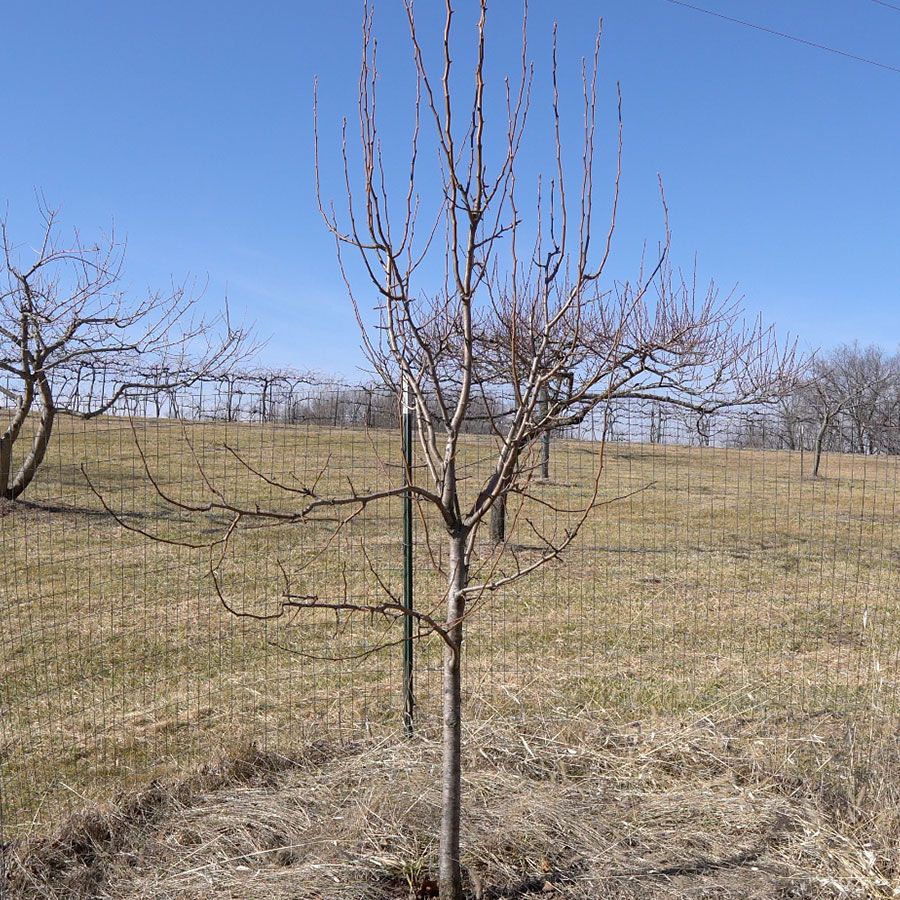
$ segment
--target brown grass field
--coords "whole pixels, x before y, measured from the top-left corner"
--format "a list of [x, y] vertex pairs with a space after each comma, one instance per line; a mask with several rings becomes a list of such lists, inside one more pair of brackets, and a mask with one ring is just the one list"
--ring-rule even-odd
[[[646, 770], [650, 781], [632, 783], [637, 803], [661, 817], [652, 852], [638, 842], [630, 869], [621, 845], [604, 872], [665, 868], [663, 832], [670, 835], [678, 862], [692, 856], [678, 829], [694, 827], [705, 858], [722, 856], [720, 810], [698, 825], [681, 806], [713, 802], [725, 780], [758, 781], [759, 810], [746, 813], [757, 831], [780, 809], [791, 820], [793, 864], [804, 885], [848, 884], [846, 893], [789, 893], [788, 860], [774, 861], [784, 892], [713, 893], [685, 893], [685, 871], [652, 887], [619, 877], [587, 894], [553, 881], [561, 896], [895, 896], [897, 816], [881, 816], [896, 780], [900, 645], [900, 459], [826, 455], [821, 479], [803, 475], [799, 453], [614, 442], [603, 453], [600, 507], [564, 559], [485, 601], [469, 618], [467, 661], [471, 752], [491, 771], [519, 773], [545, 752], [557, 759], [566, 740], [593, 776], [624, 786]], [[397, 435], [306, 426], [194, 424], [109, 418], [89, 423], [61, 420], [48, 462], [22, 503], [0, 509], [4, 572], [0, 602], [0, 752], [5, 835], [36, 840], [59, 824], [63, 813], [159, 778], [177, 780], [204, 764], [238, 756], [251, 744], [293, 757], [313, 740], [356, 741], [355, 758], [389, 766], [401, 709], [400, 648], [337, 663], [313, 657], [357, 655], [400, 633], [398, 625], [312, 613], [268, 622], [234, 618], [220, 605], [208, 576], [210, 552], [158, 543], [122, 528], [104, 511], [81, 470], [129, 525], [170, 539], [209, 540], [226, 525], [223, 516], [188, 517], [162, 501], [142, 469], [136, 437], [162, 490], [184, 498], [209, 496], [199, 472], [236, 501], [290, 507], [297, 498], [277, 491], [239, 462], [290, 485], [308, 483], [328, 463], [319, 491], [342, 490], [349, 472], [358, 490], [398, 483], [401, 473]], [[228, 600], [240, 610], [275, 610], [284, 566], [297, 589], [375, 598], [380, 581], [399, 591], [401, 572], [401, 505], [392, 500], [361, 515], [332, 540], [334, 520], [240, 532], [223, 565]], [[576, 509], [590, 493], [600, 456], [597, 444], [556, 441], [550, 481], [534, 491], [555, 508]], [[561, 535], [572, 516], [532, 501], [514, 514], [511, 547], [501, 559], [482, 543], [474, 567], [483, 572], [508, 570], [513, 555], [533, 559], [538, 533]], [[525, 805], [532, 790], [552, 817], [524, 840], [520, 870], [495, 864], [491, 877], [512, 883], [527, 877], [566, 817], [527, 773], [507, 791]], [[419, 760], [432, 760], [439, 647], [429, 638], [418, 644]], [[439, 535], [424, 511], [417, 521], [416, 598], [422, 610], [441, 603]], [[377, 856], [394, 875], [427, 865], [428, 846], [408, 843], [338, 861], [310, 857], [310, 866], [357, 866]], [[204, 880], [134, 885], [108, 896], [201, 897]], [[486, 439], [470, 438], [465, 472], [474, 493], [491, 457]], [[337, 791], [349, 762], [335, 749], [318, 784]], [[589, 812], [638, 830], [651, 827], [637, 815], [600, 806]], [[877, 859], [871, 876], [849, 875], [834, 860], [866, 860]], [[796, 837], [808, 826], [853, 844], [844, 854], [836, 843]], [[589, 851], [578, 843], [553, 863], [563, 874]], [[849, 831], [824, 818], [837, 808], [855, 811]], [[292, 893], [283, 896], [379, 896], [368, 881], [359, 893]], [[215, 896], [272, 896], [228, 883]], [[478, 756], [479, 723], [490, 723], [483, 745], [506, 748]], [[658, 769], [660, 746], [679, 761]], [[597, 850], [606, 838], [592, 832], [585, 839]], [[223, 799], [205, 785], [205, 803]], [[395, 809], [390, 827], [404, 831]]]

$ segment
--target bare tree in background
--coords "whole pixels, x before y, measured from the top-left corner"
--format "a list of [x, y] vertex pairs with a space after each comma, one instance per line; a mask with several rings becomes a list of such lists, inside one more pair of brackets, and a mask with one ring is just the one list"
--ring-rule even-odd
[[831, 371], [831, 376], [841, 387], [848, 400], [844, 410], [842, 425], [841, 447], [849, 452], [867, 455], [890, 451], [888, 442], [883, 439], [886, 430], [898, 427], [896, 400], [900, 386], [900, 356], [890, 356], [879, 346], [861, 347], [855, 344], [837, 346], [823, 362]]
[[837, 417], [849, 403], [851, 399], [833, 370], [820, 362], [815, 367], [812, 377], [804, 390], [804, 399], [816, 417], [816, 432], [813, 447], [814, 451], [812, 475], [815, 478], [819, 477], [822, 457], [826, 435]]
[[900, 429], [900, 355], [889, 356], [879, 347], [861, 348], [854, 344], [840, 346], [815, 360], [807, 379], [794, 394], [794, 406], [798, 411], [798, 419], [808, 422], [815, 427], [813, 477], [819, 477], [823, 453], [830, 438], [832, 447], [838, 451], [865, 454], [897, 452]]
[[[528, 416], [543, 424], [534, 438], [538, 446], [537, 474], [541, 483], [549, 479], [550, 435], [578, 425], [598, 408], [604, 412], [604, 438], [612, 437], [617, 416], [628, 401], [649, 402], [659, 417], [650, 437], [659, 439], [663, 414], [683, 419], [687, 431], [700, 446], [710, 445], [713, 414], [728, 407], [768, 405], [795, 387], [800, 367], [791, 346], [779, 352], [773, 333], [758, 321], [747, 325], [742, 318], [741, 298], [732, 291], [723, 294], [713, 280], [701, 287], [695, 269], [688, 275], [674, 270], [668, 261], [668, 237], [649, 277], [641, 270], [633, 284], [616, 285], [609, 294], [592, 296], [575, 311], [575, 325], [559, 324], [562, 332], [570, 326], [574, 333], [562, 348], [542, 348], [539, 331], [532, 331], [536, 304], [547, 305], [538, 282], [545, 277], [545, 269], [531, 260], [526, 281], [519, 280], [530, 298], [526, 305], [517, 299], [499, 306], [496, 302], [475, 337], [474, 381], [478, 387], [504, 385], [515, 406], [521, 399], [514, 386], [530, 377], [530, 367], [554, 363]], [[498, 542], [505, 538], [506, 503], [495, 504], [491, 516], [491, 534]], [[551, 290], [562, 296], [569, 283], [554, 270]], [[554, 334], [545, 341], [549, 346], [562, 338]], [[611, 236], [616, 205], [606, 240]]]
[[[666, 263], [669, 237], [630, 283], [601, 287], [615, 227], [620, 166], [614, 166], [606, 219], [599, 231], [593, 207], [600, 33], [584, 68], [584, 127], [574, 173], [564, 159], [554, 34], [552, 45], [550, 128], [556, 143], [545, 175], [523, 199], [517, 166], [526, 132], [533, 75], [523, 22], [520, 67], [489, 115], [485, 82], [487, 3], [482, 0], [469, 29], [472, 66], [464, 86], [453, 65], [458, 53], [453, 3], [447, 2], [437, 61], [429, 60], [410, 0], [404, 3], [416, 89], [410, 145], [398, 194], [396, 161], [384, 157], [375, 103], [379, 84], [371, 10], [365, 7], [359, 102], [359, 135], [355, 151], [345, 122], [342, 143], [347, 205], [342, 217], [320, 198], [321, 212], [332, 234], [369, 361], [382, 382], [396, 394], [410, 392], [425, 480], [377, 490], [360, 490], [344, 472], [340, 494], [323, 489], [328, 462], [314, 480], [285, 482], [244, 465], [295, 505], [266, 508], [241, 503], [201, 470], [207, 493], [202, 502], [170, 495], [147, 470], [161, 497], [182, 511], [231, 518], [210, 544], [212, 581], [223, 604], [235, 614], [265, 618], [327, 608], [339, 616], [384, 616], [390, 623], [412, 615], [419, 637], [436, 634], [443, 643], [442, 713], [443, 764], [439, 859], [440, 897], [462, 900], [460, 855], [462, 702], [461, 667], [465, 626], [498, 590], [561, 558], [593, 511], [611, 499], [601, 496], [602, 440], [598, 445], [596, 472], [583, 503], [566, 511], [565, 528], [546, 532], [530, 521], [529, 555], [516, 552], [507, 539], [519, 520], [514, 514], [501, 547], [475, 554], [481, 526], [495, 505], [547, 504], [540, 491], [540, 444], [545, 434], [573, 427], [620, 397], [659, 399], [697, 411], [759, 400], [790, 380], [795, 368], [793, 348], [779, 349], [770, 330], [742, 324], [740, 303], [674, 275]], [[247, 612], [229, 594], [220, 563], [231, 540], [244, 528], [331, 522], [334, 535], [368, 507], [409, 491], [421, 508], [423, 523], [439, 523], [426, 535], [446, 588], [410, 613], [380, 575], [384, 598], [364, 601], [294, 580], [286, 563], [277, 612]], [[490, 473], [476, 483], [471, 467], [463, 478], [463, 437], [487, 430], [478, 447]], [[374, 317], [354, 285], [361, 271], [365, 294], [379, 297]], [[433, 209], [427, 210], [435, 177], [441, 186]], [[621, 159], [621, 115], [614, 158]]]
[[866, 455], [900, 453], [900, 352], [892, 353], [877, 345], [861, 346], [855, 342], [818, 352], [805, 368], [804, 376], [791, 386], [786, 386], [771, 398], [772, 414], [754, 420], [746, 419], [736, 441], [740, 446], [771, 447], [803, 452], [813, 450], [813, 477], [820, 475], [823, 455], [826, 451]]
[[[12, 404], [0, 441], [0, 498], [15, 500], [29, 487], [43, 461], [58, 414], [91, 418], [110, 411], [125, 394], [163, 394], [215, 371], [225, 370], [250, 349], [245, 330], [231, 328], [224, 316], [209, 320], [196, 316], [195, 300], [180, 288], [165, 294], [152, 293], [134, 302], [121, 291], [123, 249], [113, 238], [88, 245], [75, 233], [69, 242], [62, 239], [56, 211], [44, 209], [42, 238], [36, 250], [27, 251], [13, 242], [5, 222], [0, 223], [5, 278], [0, 291], [0, 396]], [[27, 422], [36, 418], [32, 443], [17, 463], [13, 452]]]

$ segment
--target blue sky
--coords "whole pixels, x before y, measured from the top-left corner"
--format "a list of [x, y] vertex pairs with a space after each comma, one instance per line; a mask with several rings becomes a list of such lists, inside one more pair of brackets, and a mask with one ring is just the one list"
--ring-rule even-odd
[[[341, 199], [334, 159], [340, 115], [354, 115], [360, 24], [359, 3], [158, 1], [151, 3], [7, 3], [0, 69], [4, 119], [0, 192], [14, 236], [27, 241], [35, 236], [35, 189], [86, 235], [115, 224], [128, 238], [127, 285], [135, 293], [192, 274], [208, 284], [203, 302], [216, 305], [227, 291], [234, 311], [256, 321], [268, 361], [351, 376], [362, 360], [356, 328], [334, 260], [333, 244], [319, 220], [312, 183], [312, 79], [319, 77], [327, 192]], [[571, 141], [577, 138], [578, 58], [589, 51], [597, 16], [604, 17], [601, 123], [612, 124], [616, 80], [624, 95], [625, 155], [615, 274], [628, 275], [644, 241], [661, 235], [656, 173], [664, 178], [671, 218], [674, 259], [688, 265], [698, 253], [701, 272], [727, 287], [737, 283], [748, 305], [810, 347], [857, 339], [895, 349], [900, 341], [900, 75], [743, 27], [661, 0], [570, 1], [531, 0], [530, 39], [540, 78], [546, 73], [550, 23], [560, 21], [561, 91], [573, 112], [566, 126]], [[699, 5], [900, 68], [900, 11], [870, 0], [697, 0]], [[406, 125], [409, 65], [397, 0], [377, 0], [376, 21], [386, 80], [382, 96], [386, 130]], [[491, 6], [489, 82], [496, 84], [517, 48], [519, 3], [495, 1]], [[528, 166], [549, 149], [541, 135], [546, 85], [535, 96], [535, 135]], [[433, 4], [419, 1], [425, 31], [438, 25]], [[601, 172], [606, 171], [614, 133], [607, 129]], [[601, 200], [609, 186], [599, 178]]]

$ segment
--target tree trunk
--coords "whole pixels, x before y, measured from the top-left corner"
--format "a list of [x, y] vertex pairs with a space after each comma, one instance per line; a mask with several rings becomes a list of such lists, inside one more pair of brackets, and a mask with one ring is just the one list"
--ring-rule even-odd
[[45, 375], [39, 373], [37, 380], [42, 402], [41, 416], [37, 431], [30, 450], [7, 490], [7, 496], [11, 499], [17, 499], [33, 480], [44, 458], [52, 432], [56, 412], [50, 387]]
[[267, 409], [267, 404], [269, 383], [268, 379], [264, 379], [263, 381], [261, 397], [261, 422], [265, 424], [268, 420]]
[[10, 499], [9, 494], [9, 483], [11, 466], [12, 450], [12, 439], [10, 433], [5, 433], [0, 438], [0, 498]]
[[447, 615], [449, 644], [444, 645], [443, 698], [443, 743], [442, 810], [439, 844], [439, 884], [441, 900], [463, 900], [462, 877], [460, 862], [461, 777], [461, 723], [462, 715], [461, 674], [461, 655], [463, 636], [462, 618], [465, 608], [465, 598], [462, 591], [467, 581], [467, 566], [465, 556], [465, 531], [458, 531], [450, 537], [450, 566]]
[[541, 472], [540, 479], [545, 482], [550, 480], [550, 458], [551, 436], [549, 431], [545, 431], [541, 438]]
[[32, 379], [28, 379], [25, 384], [23, 393], [19, 399], [16, 411], [5, 431], [0, 438], [0, 497], [7, 499], [15, 499], [18, 494], [13, 494], [12, 471], [12, 455], [13, 447], [23, 425], [32, 407], [34, 396], [34, 384]]
[[649, 435], [649, 444], [657, 444], [661, 443], [660, 437], [661, 427], [660, 415], [657, 409], [651, 408], [650, 414]]
[[[545, 430], [541, 436], [541, 444], [540, 479], [545, 482], [550, 480], [550, 467], [551, 435], [549, 430]], [[544, 387], [541, 397], [541, 408], [542, 414], [545, 418], [549, 412], [549, 400], [548, 389]]]
[[504, 542], [505, 538], [506, 512], [506, 496], [501, 494], [495, 501], [491, 509], [490, 526], [490, 537], [493, 544], [498, 545]]
[[814, 462], [812, 474], [813, 477], [818, 477], [823, 448], [824, 438], [830, 421], [828, 417], [822, 419], [822, 421], [815, 440], [815, 449]]

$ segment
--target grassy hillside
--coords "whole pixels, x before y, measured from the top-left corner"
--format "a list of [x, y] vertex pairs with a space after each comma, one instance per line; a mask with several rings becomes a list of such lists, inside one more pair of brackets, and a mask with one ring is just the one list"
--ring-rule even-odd
[[[119, 787], [216, 757], [249, 742], [281, 748], [324, 732], [396, 727], [400, 708], [400, 650], [365, 656], [380, 640], [400, 637], [399, 625], [313, 613], [265, 622], [232, 616], [221, 606], [208, 575], [210, 551], [157, 543], [122, 528], [106, 514], [84, 475], [131, 526], [171, 539], [201, 543], [220, 535], [228, 520], [220, 515], [189, 517], [161, 498], [144, 471], [136, 440], [162, 493], [198, 501], [215, 489], [238, 501], [289, 509], [303, 498], [277, 489], [253, 471], [291, 486], [308, 485], [321, 473], [319, 491], [343, 490], [349, 473], [357, 490], [399, 483], [398, 435], [303, 426], [137, 422], [111, 418], [89, 423], [61, 419], [47, 464], [21, 504], [0, 510], [4, 573], [0, 597], [0, 698], [5, 829], [18, 834], [57, 816], [60, 805], [111, 794]], [[606, 500], [564, 560], [488, 599], [470, 620], [466, 661], [472, 716], [539, 710], [545, 720], [561, 702], [574, 708], [584, 705], [619, 723], [725, 715], [766, 722], [789, 754], [810, 737], [853, 732], [861, 743], [897, 723], [900, 646], [900, 459], [826, 456], [820, 480], [801, 476], [799, 454], [611, 442], [602, 457], [601, 492]], [[231, 543], [223, 567], [225, 591], [236, 609], [275, 612], [286, 572], [296, 591], [375, 598], [384, 584], [399, 591], [401, 574], [401, 506], [394, 499], [358, 517], [333, 540], [334, 520], [244, 531]], [[515, 511], [511, 547], [500, 561], [485, 542], [478, 547], [475, 569], [498, 572], [535, 557], [537, 532], [560, 536], [591, 489], [600, 458], [596, 444], [556, 441], [550, 483], [535, 487], [540, 500]], [[416, 603], [424, 610], [440, 603], [440, 534], [424, 510], [417, 522]], [[423, 726], [430, 727], [437, 707], [439, 646], [427, 639], [418, 646], [417, 689]], [[471, 438], [467, 449], [466, 488], [476, 493], [490, 456], [487, 438]], [[332, 663], [325, 656], [361, 656]]]

